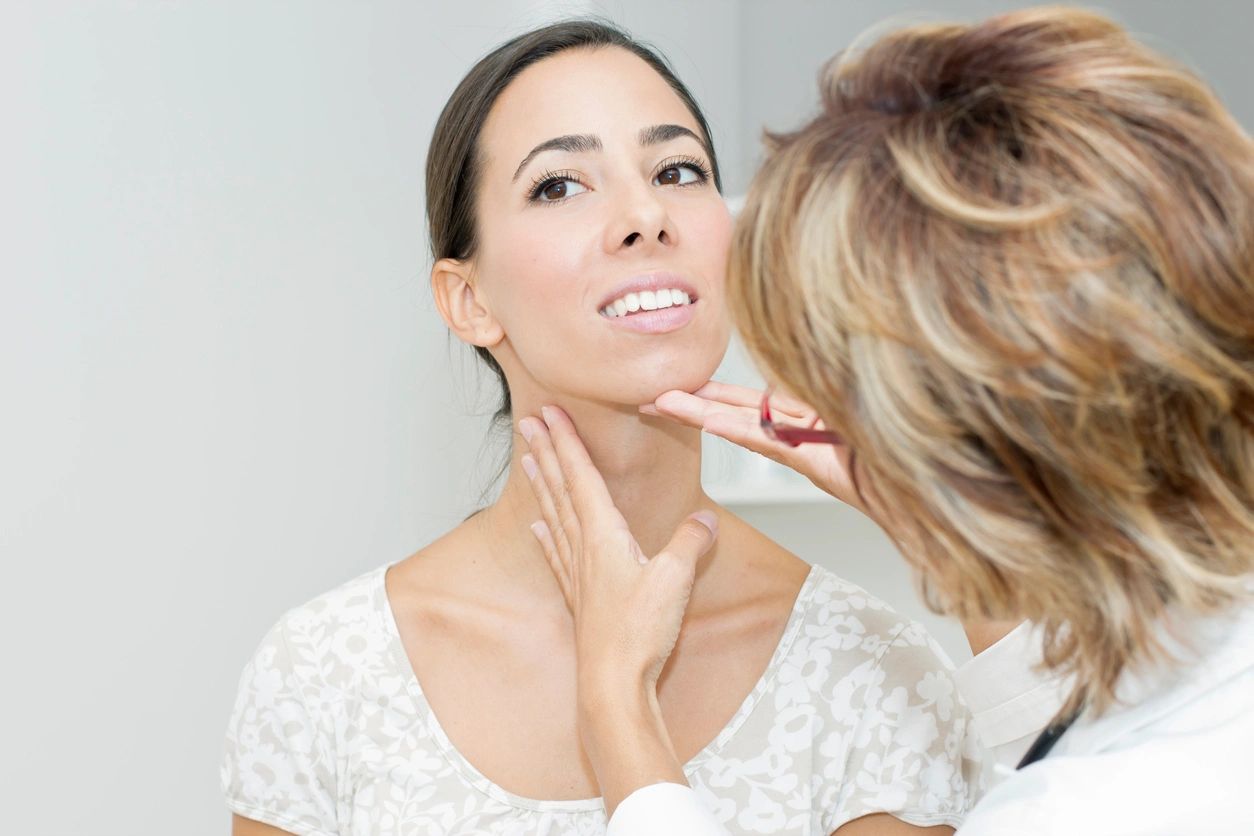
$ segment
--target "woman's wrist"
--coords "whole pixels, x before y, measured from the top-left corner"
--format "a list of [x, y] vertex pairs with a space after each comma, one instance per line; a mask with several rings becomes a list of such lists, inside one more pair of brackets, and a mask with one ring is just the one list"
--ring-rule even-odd
[[610, 682], [599, 680], [594, 684], [581, 682], [579, 698], [579, 719], [581, 738], [598, 780], [607, 814], [611, 815], [621, 801], [637, 789], [661, 782], [688, 783], [664, 722], [654, 686], [639, 679]]
[[665, 730], [654, 684], [641, 678], [621, 676], [591, 680], [581, 677], [578, 688], [578, 720], [582, 737], [589, 754], [594, 760], [602, 752], [609, 754], [632, 735], [657, 736], [657, 729]]

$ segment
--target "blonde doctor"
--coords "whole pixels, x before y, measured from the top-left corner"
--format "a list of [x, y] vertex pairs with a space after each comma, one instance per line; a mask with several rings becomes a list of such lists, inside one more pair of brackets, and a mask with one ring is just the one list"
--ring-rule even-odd
[[[1200, 80], [1139, 44], [1103, 17], [1075, 10], [1020, 11], [973, 25], [922, 26], [893, 32], [833, 60], [822, 78], [822, 112], [796, 132], [774, 136], [735, 231], [728, 294], [747, 348], [788, 399], [711, 383], [694, 393], [667, 392], [641, 412], [697, 426], [790, 465], [879, 523], [922, 576], [937, 605], [959, 619], [1027, 622], [995, 648], [1027, 647], [1016, 671], [980, 661], [962, 684], [969, 703], [998, 703], [1008, 723], [1042, 686], [1065, 688], [1061, 708], [1015, 769], [1007, 769], [959, 830], [959, 836], [1254, 833], [1254, 592], [1254, 144]], [[689, 587], [717, 533], [708, 515], [694, 515], [657, 556], [641, 554], [564, 412], [523, 419], [544, 519], [533, 527], [576, 619], [581, 734], [618, 834], [727, 832], [687, 786], [658, 709], [655, 686], [680, 628]]]

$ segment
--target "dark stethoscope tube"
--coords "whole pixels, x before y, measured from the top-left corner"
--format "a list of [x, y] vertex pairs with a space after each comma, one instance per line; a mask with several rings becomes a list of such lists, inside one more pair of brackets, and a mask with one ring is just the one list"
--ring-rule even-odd
[[1076, 710], [1064, 719], [1048, 726], [1040, 733], [1015, 769], [1022, 769], [1031, 764], [1044, 758], [1067, 730], [1076, 720], [1080, 714], [1081, 710]]

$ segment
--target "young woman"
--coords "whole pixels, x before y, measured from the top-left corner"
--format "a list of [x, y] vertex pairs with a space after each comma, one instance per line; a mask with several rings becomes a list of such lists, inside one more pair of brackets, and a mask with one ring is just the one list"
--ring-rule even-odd
[[[1072, 687], [1069, 701], [1024, 768], [1002, 781], [975, 807], [958, 836], [1254, 834], [1250, 749], [1254, 748], [1254, 144], [1200, 80], [1138, 44], [1115, 24], [1086, 12], [1058, 8], [1017, 12], [973, 25], [924, 26], [892, 33], [834, 60], [822, 80], [823, 111], [803, 128], [774, 138], [737, 227], [729, 283], [731, 304], [750, 350], [774, 380], [812, 405], [814, 410], [717, 386], [658, 398], [655, 410], [791, 462], [835, 494], [872, 515], [917, 566], [946, 610], [961, 617], [1027, 618], [1039, 628], [1042, 659]], [[642, 565], [653, 544], [634, 544], [566, 415], [549, 409], [545, 422], [523, 418], [541, 478], [534, 480], [546, 523], [536, 531], [576, 615], [583, 702], [597, 704], [583, 728], [606, 798], [627, 798], [610, 829], [620, 834], [721, 834], [721, 810], [701, 811], [668, 749], [666, 717], [654, 708], [652, 674], [666, 659], [697, 556], [714, 538], [696, 531]], [[798, 435], [771, 422], [804, 416], [829, 435], [809, 437], [832, 444], [791, 448], [770, 439]], [[653, 604], [645, 619], [631, 602], [644, 594]]]
[[[447, 325], [498, 373], [506, 393], [503, 416], [560, 403], [577, 420], [614, 501], [645, 548], [656, 550], [693, 514], [724, 533], [696, 572], [688, 615], [666, 668], [658, 672], [657, 700], [688, 778], [739, 832], [950, 834], [973, 799], [967, 715], [932, 640], [919, 628], [861, 590], [796, 558], [708, 499], [700, 485], [700, 432], [637, 411], [667, 389], [696, 389], [718, 366], [730, 337], [722, 286], [731, 231], [708, 126], [689, 93], [657, 56], [613, 28], [575, 21], [524, 34], [482, 59], [461, 82], [439, 118], [427, 162], [427, 193], [435, 299]], [[417, 554], [378, 568], [282, 616], [246, 667], [226, 743], [222, 780], [237, 834], [601, 833], [607, 824], [597, 776], [580, 738], [576, 652], [571, 613], [528, 526], [541, 514], [516, 450], [499, 500]]]

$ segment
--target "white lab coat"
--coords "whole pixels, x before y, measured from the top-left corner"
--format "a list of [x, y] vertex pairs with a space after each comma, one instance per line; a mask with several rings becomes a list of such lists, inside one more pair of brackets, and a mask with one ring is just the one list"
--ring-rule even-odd
[[[1171, 640], [1172, 651], [1185, 663], [1125, 677], [1118, 690], [1121, 704], [1095, 720], [1082, 716], [1062, 737], [1046, 758], [1016, 772], [1013, 766], [1060, 704], [1067, 686], [1035, 674], [1031, 669], [1038, 657], [1036, 634], [1025, 624], [957, 672], [957, 683], [974, 714], [976, 730], [989, 753], [985, 771], [993, 787], [971, 812], [956, 836], [1254, 836], [1254, 606], [1244, 606], [1218, 618], [1194, 621], [1182, 640]], [[621, 803], [610, 822], [608, 836], [723, 836], [727, 833], [689, 788], [674, 784], [657, 784], [638, 790]]]

